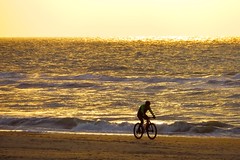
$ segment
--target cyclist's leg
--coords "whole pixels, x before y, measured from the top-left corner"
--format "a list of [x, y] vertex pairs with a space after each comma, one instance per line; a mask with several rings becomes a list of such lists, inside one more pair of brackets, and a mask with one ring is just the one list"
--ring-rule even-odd
[[140, 115], [137, 116], [138, 118], [141, 122], [139, 127], [137, 131], [138, 132], [140, 132], [140, 126], [144, 129], [143, 125], [144, 121], [143, 117]]
[[142, 116], [138, 115], [138, 118], [141, 122], [142, 127], [143, 126], [144, 120]]
[[146, 115], [144, 115], [144, 119], [146, 119], [147, 123], [146, 122], [146, 127], [147, 129], [150, 122], [150, 118]]

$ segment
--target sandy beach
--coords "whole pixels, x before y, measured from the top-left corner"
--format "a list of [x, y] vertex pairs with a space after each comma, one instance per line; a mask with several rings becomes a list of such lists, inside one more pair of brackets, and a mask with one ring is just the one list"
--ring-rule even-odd
[[88, 159], [92, 160], [101, 159], [151, 159], [162, 159], [166, 160], [179, 159], [190, 159], [198, 160], [207, 159], [211, 160], [218, 159], [226, 159], [237, 160], [240, 156], [240, 138], [215, 138], [183, 137], [173, 137], [159, 136], [154, 140], [149, 140], [146, 136], [139, 140], [136, 139], [132, 136], [102, 135], [90, 135], [72, 134], [46, 133], [42, 134], [40, 133], [18, 132], [0, 132], [1, 141], [0, 144], [0, 159], [9, 160], [34, 160], [39, 159], [43, 160], [56, 159]]

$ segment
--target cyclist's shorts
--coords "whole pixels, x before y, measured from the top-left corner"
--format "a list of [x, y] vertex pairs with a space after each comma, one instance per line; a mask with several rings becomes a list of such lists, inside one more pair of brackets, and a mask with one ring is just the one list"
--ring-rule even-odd
[[150, 118], [145, 114], [145, 115], [138, 114], [138, 118], [141, 119], [146, 119], [146, 120]]

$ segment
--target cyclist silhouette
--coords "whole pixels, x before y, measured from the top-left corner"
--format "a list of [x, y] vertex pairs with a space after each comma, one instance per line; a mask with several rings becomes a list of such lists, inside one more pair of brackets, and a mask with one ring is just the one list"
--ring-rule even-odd
[[146, 114], [147, 111], [149, 111], [152, 115], [154, 119], [156, 118], [150, 106], [151, 102], [150, 104], [150, 101], [146, 101], [145, 104], [144, 104], [140, 106], [138, 111], [137, 116], [141, 122], [141, 124], [143, 127], [144, 119], [147, 120], [147, 125], [148, 125], [150, 121], [149, 119], [150, 119]]

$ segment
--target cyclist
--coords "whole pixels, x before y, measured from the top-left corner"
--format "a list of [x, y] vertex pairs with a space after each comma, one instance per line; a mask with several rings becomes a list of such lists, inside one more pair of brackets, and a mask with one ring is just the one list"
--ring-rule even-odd
[[150, 106], [151, 102], [150, 104], [150, 101], [146, 101], [145, 104], [144, 104], [140, 106], [138, 111], [137, 116], [141, 122], [141, 124], [143, 127], [144, 119], [147, 120], [147, 125], [148, 125], [150, 121], [149, 119], [150, 119], [146, 114], [147, 111], [149, 111], [152, 115], [154, 119], [156, 118]]

